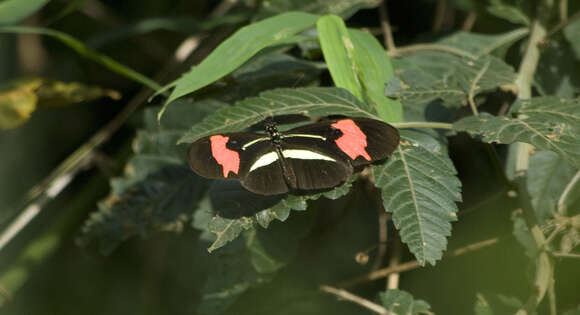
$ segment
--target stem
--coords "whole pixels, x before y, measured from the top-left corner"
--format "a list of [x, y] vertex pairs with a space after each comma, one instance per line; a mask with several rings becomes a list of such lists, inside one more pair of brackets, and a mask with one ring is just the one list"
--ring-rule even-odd
[[479, 115], [474, 99], [475, 94], [475, 90], [478, 88], [477, 84], [481, 79], [489, 67], [490, 63], [490, 61], [488, 61], [477, 74], [473, 81], [468, 94], [468, 100], [472, 111], [475, 116]]
[[387, 3], [386, 5], [387, 0], [383, 0], [379, 7], [379, 11], [381, 22], [381, 26], [383, 33], [385, 47], [386, 47], [388, 52], [394, 52], [396, 49], [389, 20], [387, 8]]
[[353, 294], [343, 289], [340, 289], [333, 287], [325, 285], [321, 285], [320, 288], [321, 291], [335, 295], [341, 298], [351, 302], [355, 303], [376, 313], [381, 314], [394, 314], [386, 309], [382, 306], [361, 297]]
[[578, 171], [565, 188], [560, 198], [559, 198], [557, 206], [558, 212], [561, 216], [565, 216], [567, 208], [566, 202], [567, 202], [571, 192], [576, 185], [580, 182], [580, 171]]

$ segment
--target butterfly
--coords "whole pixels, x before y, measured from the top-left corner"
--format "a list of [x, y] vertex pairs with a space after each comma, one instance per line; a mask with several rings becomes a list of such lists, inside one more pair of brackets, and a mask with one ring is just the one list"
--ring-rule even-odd
[[341, 184], [355, 171], [368, 164], [387, 158], [399, 145], [400, 135], [396, 128], [382, 121], [368, 118], [339, 118], [308, 124], [282, 132], [278, 131], [277, 125], [272, 119], [264, 122], [266, 133], [241, 132], [216, 134], [201, 138], [191, 144], [188, 153], [188, 163], [193, 171], [205, 178], [238, 180], [247, 191], [262, 195], [273, 195], [286, 193], [291, 191], [328, 189]]

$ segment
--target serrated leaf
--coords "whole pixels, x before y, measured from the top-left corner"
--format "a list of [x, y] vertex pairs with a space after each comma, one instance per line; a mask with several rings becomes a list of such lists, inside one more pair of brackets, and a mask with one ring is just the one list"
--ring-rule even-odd
[[570, 165], [559, 155], [553, 152], [547, 151], [533, 153], [530, 157], [530, 162], [527, 175], [527, 187], [537, 218], [543, 221], [544, 220], [552, 217], [553, 213], [557, 212], [557, 204], [561, 195], [575, 174], [575, 169]]
[[212, 253], [211, 252], [221, 247], [237, 238], [243, 231], [253, 228], [253, 220], [247, 217], [243, 217], [236, 219], [230, 219], [221, 217], [216, 215], [212, 219], [209, 223], [208, 230], [217, 235], [215, 240], [208, 249], [208, 252]]
[[124, 193], [121, 198], [112, 198], [99, 204], [99, 211], [92, 214], [83, 227], [83, 234], [79, 239], [80, 244], [85, 245], [96, 239], [98, 240], [100, 249], [103, 254], [108, 254], [116, 248], [120, 242], [134, 235], [139, 235], [144, 238], [149, 236], [153, 232], [157, 230], [168, 230], [181, 231], [184, 222], [195, 207], [204, 189], [202, 179], [183, 166], [168, 166], [149, 176], [144, 180]]
[[296, 34], [314, 25], [318, 16], [301, 12], [289, 12], [265, 19], [256, 23], [243, 27], [223, 42], [206, 58], [198, 65], [178, 79], [163, 87], [160, 91], [164, 91], [169, 88], [175, 87], [164, 105], [159, 112], [158, 119], [160, 119], [169, 103], [185, 95], [193, 92], [219, 79], [233, 71], [257, 53], [264, 48], [284, 41]]
[[475, 116], [468, 117], [460, 120], [454, 124], [454, 129], [458, 131], [465, 131], [471, 134], [481, 135], [485, 142], [511, 143], [516, 142], [523, 142], [531, 144], [538, 150], [548, 150], [557, 153], [574, 166], [580, 167], [580, 137], [577, 126], [580, 126], [580, 102], [576, 100], [565, 100], [554, 97], [541, 97], [525, 101], [519, 101], [509, 113], [515, 118], [503, 117], [498, 117], [485, 113]]
[[492, 35], [475, 33], [470, 32], [458, 31], [437, 41], [438, 44], [454, 47], [470, 53], [477, 57], [487, 55], [502, 47], [510, 46], [528, 34], [530, 30], [527, 28], [520, 28], [505, 33]]
[[510, 86], [514, 84], [516, 77], [513, 68], [500, 59], [492, 56], [486, 56], [476, 59], [441, 53], [426, 53], [422, 55], [406, 57], [404, 61], [395, 63], [395, 68], [397, 69], [398, 79], [389, 80], [385, 90], [387, 96], [400, 98], [401, 102], [406, 106], [415, 106], [440, 98], [446, 106], [455, 108], [467, 104], [466, 100], [474, 82], [477, 78], [474, 94], [490, 91], [501, 86]]
[[[352, 179], [349, 179], [346, 183], [329, 191], [307, 195], [285, 195], [280, 196], [276, 199], [270, 199], [276, 203], [268, 208], [260, 211], [251, 216], [242, 216], [242, 211], [246, 211], [248, 207], [253, 209], [256, 202], [256, 207], [267, 207], [269, 200], [263, 200], [265, 196], [258, 196], [259, 201], [253, 200], [248, 196], [248, 192], [240, 188], [240, 194], [233, 194], [229, 191], [225, 198], [221, 189], [219, 193], [222, 198], [239, 205], [245, 209], [234, 210], [236, 218], [225, 218], [217, 214], [210, 222], [209, 231], [217, 235], [217, 237], [208, 250], [211, 252], [225, 245], [229, 242], [239, 237], [242, 232], [253, 228], [255, 222], [267, 229], [273, 220], [286, 221], [290, 214], [291, 210], [299, 211], [303, 211], [307, 209], [307, 200], [315, 200], [324, 197], [330, 199], [337, 199], [347, 194], [352, 184]], [[223, 209], [214, 209], [219, 212]]]
[[384, 292], [379, 293], [379, 298], [383, 306], [389, 311], [399, 315], [406, 315], [429, 314], [430, 306], [428, 303], [422, 300], [415, 300], [411, 294], [402, 290], [395, 289], [391, 289]]
[[207, 117], [200, 123], [196, 125], [180, 139], [178, 143], [190, 143], [202, 137], [218, 133], [240, 131], [271, 116], [291, 114], [301, 114], [309, 116], [326, 116], [336, 114], [354, 117], [365, 117], [378, 118], [366, 110], [367, 106], [358, 100], [346, 90], [338, 88], [318, 88], [279, 89], [263, 92], [257, 97], [249, 98], [237, 103], [233, 106], [222, 109]]
[[373, 167], [375, 176], [375, 184], [381, 191], [385, 210], [392, 213], [394, 223], [399, 231], [402, 241], [406, 244], [422, 266], [426, 262], [433, 264], [440, 258], [447, 245], [446, 237], [451, 235], [451, 222], [456, 220], [457, 207], [455, 201], [461, 201], [461, 183], [456, 175], [456, 171], [443, 145], [429, 135], [411, 131], [402, 131], [400, 145], [385, 165], [377, 165]]

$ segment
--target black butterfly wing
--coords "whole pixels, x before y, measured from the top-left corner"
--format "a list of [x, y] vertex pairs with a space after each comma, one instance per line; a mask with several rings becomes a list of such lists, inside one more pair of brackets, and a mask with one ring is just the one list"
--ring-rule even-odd
[[387, 158], [396, 148], [399, 144], [400, 136], [396, 128], [382, 121], [368, 118], [344, 118], [318, 122], [316, 123], [291, 129], [284, 134], [284, 138], [285, 142], [291, 141], [300, 143], [306, 139], [318, 140], [310, 144], [314, 148], [324, 148], [333, 152], [356, 167], [364, 165]]
[[188, 153], [188, 162], [193, 171], [206, 178], [221, 179], [235, 179], [240, 181], [243, 187], [252, 192], [264, 195], [271, 195], [284, 193], [289, 190], [283, 175], [280, 163], [276, 161], [258, 168], [251, 169], [258, 159], [271, 157], [276, 154], [269, 136], [265, 134], [251, 133], [227, 133], [214, 135], [202, 138], [191, 144]]

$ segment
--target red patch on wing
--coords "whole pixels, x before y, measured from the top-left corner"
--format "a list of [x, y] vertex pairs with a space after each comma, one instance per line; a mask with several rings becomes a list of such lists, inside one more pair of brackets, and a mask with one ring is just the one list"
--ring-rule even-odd
[[223, 169], [223, 177], [227, 178], [230, 171], [238, 175], [240, 160], [239, 153], [226, 147], [229, 138], [221, 135], [215, 135], [210, 137], [211, 149], [212, 155], [217, 162], [217, 163], [221, 165]]
[[353, 120], [349, 119], [345, 119], [336, 122], [330, 126], [340, 130], [342, 132], [342, 136], [335, 140], [335, 142], [339, 148], [349, 156], [353, 160], [359, 156], [363, 157], [370, 162], [371, 158], [365, 149], [367, 146], [366, 136]]

